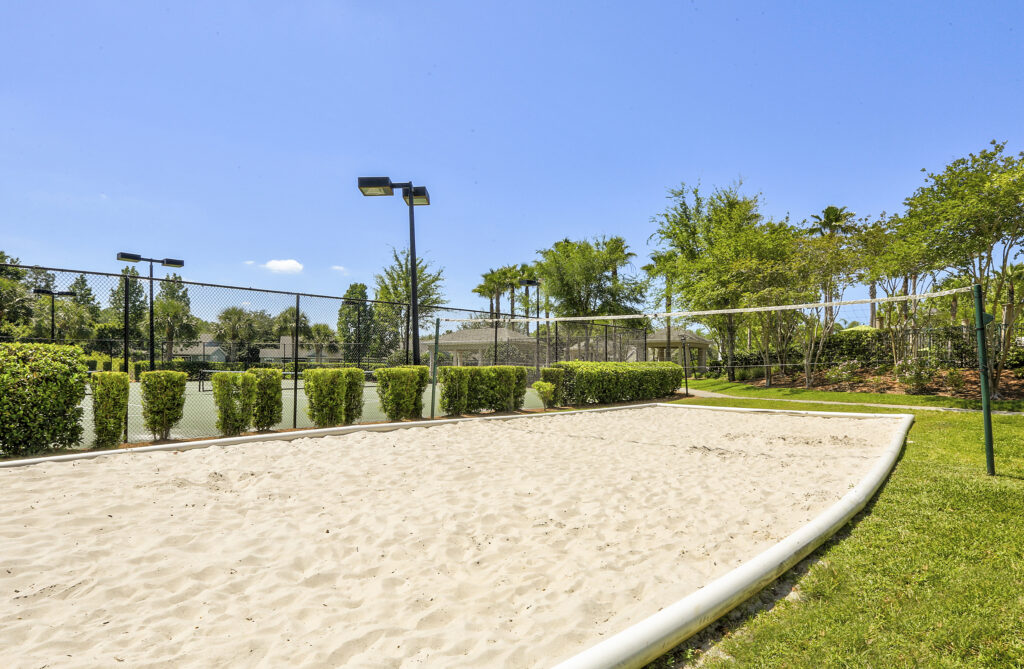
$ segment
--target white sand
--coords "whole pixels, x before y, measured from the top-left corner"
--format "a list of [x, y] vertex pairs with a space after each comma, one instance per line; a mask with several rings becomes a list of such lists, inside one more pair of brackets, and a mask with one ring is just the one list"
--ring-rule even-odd
[[532, 667], [552, 664], [655, 612], [772, 545], [832, 504], [865, 475], [897, 429], [897, 419], [827, 418], [666, 408], [647, 408], [351, 434], [345, 436], [111, 457], [0, 470], [0, 667], [187, 666]]

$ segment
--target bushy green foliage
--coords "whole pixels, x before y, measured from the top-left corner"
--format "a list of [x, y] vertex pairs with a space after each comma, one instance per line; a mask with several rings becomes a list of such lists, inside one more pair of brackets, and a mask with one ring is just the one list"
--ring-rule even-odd
[[376, 373], [378, 384], [378, 393], [382, 407], [389, 420], [418, 419], [422, 417], [423, 407], [423, 394], [429, 382], [429, 368], [425, 366], [406, 366], [380, 369]]
[[438, 382], [441, 386], [440, 397], [439, 401], [441, 410], [445, 415], [458, 415], [467, 413], [468, 409], [469, 389], [469, 381], [472, 368], [455, 366], [456, 367], [438, 367]]
[[89, 376], [93, 400], [93, 418], [95, 438], [95, 447], [100, 448], [107, 448], [121, 444], [126, 419], [129, 393], [129, 380], [128, 375], [120, 372], [97, 372]]
[[911, 394], [918, 394], [924, 392], [928, 385], [932, 380], [937, 370], [932, 361], [925, 356], [901, 361], [895, 365], [894, 371], [897, 381], [907, 386], [907, 392]]
[[449, 367], [439, 368], [439, 381], [442, 385], [441, 398], [441, 407], [443, 412], [448, 415], [467, 413], [477, 413], [483, 410], [502, 411], [511, 411], [521, 409], [525, 401], [526, 385], [526, 368], [515, 366], [488, 366], [486, 367]]
[[953, 392], [959, 392], [963, 390], [965, 385], [965, 378], [963, 373], [959, 368], [952, 367], [947, 370], [945, 382], [948, 389]]
[[83, 411], [79, 406], [84, 398], [87, 373], [82, 350], [75, 346], [39, 344], [2, 343], [0, 347], [0, 453], [10, 456], [30, 455], [52, 447], [72, 447], [80, 441], [82, 430], [80, 419]]
[[253, 413], [252, 423], [257, 431], [267, 431], [282, 420], [282, 371], [277, 369], [267, 369], [255, 368], [247, 371], [255, 380], [254, 386]]
[[825, 379], [828, 384], [835, 384], [852, 383], [858, 380], [857, 373], [861, 366], [861, 364], [858, 360], [854, 359], [842, 362], [825, 370]]
[[343, 424], [344, 418], [345, 392], [346, 379], [340, 369], [307, 369], [302, 372], [304, 383], [304, 391], [308, 399], [307, 414], [316, 427], [330, 427]]
[[139, 381], [142, 373], [148, 371], [149, 371], [149, 361], [135, 361], [132, 366], [132, 377], [135, 381]]
[[344, 412], [344, 424], [348, 425], [353, 423], [361, 417], [363, 409], [363, 401], [365, 378], [365, 374], [359, 368], [350, 368], [346, 367], [339, 370], [346, 380], [345, 389]]
[[[246, 431], [252, 423], [256, 396], [257, 376], [249, 374], [218, 372], [213, 374], [211, 378], [214, 399], [218, 414], [217, 419], [217, 429], [225, 436], [234, 436]], [[175, 372], [184, 376], [183, 372]]]
[[553, 406], [562, 406], [565, 401], [565, 390], [564, 386], [565, 374], [565, 370], [557, 367], [545, 367], [540, 370], [541, 376], [541, 380], [550, 383], [554, 386]]
[[558, 362], [554, 366], [565, 370], [564, 389], [566, 400], [572, 404], [603, 403], [652, 399], [671, 395], [683, 382], [683, 368], [671, 362]]
[[102, 361], [102, 369], [103, 371], [108, 372], [112, 371], [112, 360], [107, 359], [109, 360], [106, 360]]
[[537, 393], [541, 400], [545, 409], [549, 408], [554, 405], [555, 387], [553, 383], [538, 380], [531, 385]]
[[155, 439], [165, 440], [169, 438], [171, 428], [181, 420], [183, 413], [187, 375], [181, 372], [171, 371], [154, 371], [142, 373], [141, 378], [143, 421], [145, 426], [153, 435]]

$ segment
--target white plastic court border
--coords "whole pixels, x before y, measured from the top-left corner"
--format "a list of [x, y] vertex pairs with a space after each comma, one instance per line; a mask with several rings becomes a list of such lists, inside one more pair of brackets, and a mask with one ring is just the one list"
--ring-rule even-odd
[[469, 421], [530, 419], [580, 413], [614, 411], [650, 407], [666, 407], [683, 410], [704, 410], [852, 418], [898, 418], [901, 422], [887, 449], [862, 481], [837, 502], [804, 526], [775, 545], [702, 588], [634, 625], [558, 664], [554, 669], [604, 669], [641, 667], [672, 649], [766, 586], [822, 544], [864, 507], [880, 488], [898, 459], [915, 417], [910, 414], [831, 412], [650, 403], [643, 404], [549, 413], [508, 416], [491, 416], [363, 425], [305, 430], [71, 454], [0, 462], [0, 468], [161, 451], [176, 451], [268, 441], [286, 440], [343, 434], [360, 431], [381, 431], [441, 425]]

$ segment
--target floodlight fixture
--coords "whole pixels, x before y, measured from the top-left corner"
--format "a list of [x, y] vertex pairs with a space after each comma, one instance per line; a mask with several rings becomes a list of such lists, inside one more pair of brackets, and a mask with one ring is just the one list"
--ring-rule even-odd
[[[424, 187], [414, 187], [412, 188], [403, 188], [402, 194], [406, 204], [410, 204], [414, 206], [424, 206], [430, 204], [429, 195], [427, 189]], [[410, 203], [409, 199], [410, 189], [412, 192], [412, 202]]]
[[394, 189], [390, 177], [358, 177], [358, 187], [364, 196], [389, 196], [393, 195]]
[[424, 186], [414, 186], [412, 182], [394, 182], [388, 177], [358, 177], [358, 187], [363, 196], [392, 196], [396, 188], [402, 189], [402, 196], [409, 208], [410, 244], [410, 283], [411, 291], [410, 300], [413, 359], [413, 364], [420, 365], [417, 275], [417, 263], [415, 239], [414, 206], [430, 205], [429, 193]]
[[175, 268], [180, 268], [184, 266], [184, 261], [179, 259], [166, 258], [161, 261], [161, 263], [163, 266]]
[[127, 262], [133, 262], [133, 263], [142, 261], [143, 259], [141, 255], [137, 254], [122, 252], [117, 253], [117, 260]]

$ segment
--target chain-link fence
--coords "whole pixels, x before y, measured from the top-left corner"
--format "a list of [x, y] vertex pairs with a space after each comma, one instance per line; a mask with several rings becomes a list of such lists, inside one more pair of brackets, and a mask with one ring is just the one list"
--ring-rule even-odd
[[[501, 324], [502, 314], [443, 306], [419, 305], [418, 323], [413, 324], [409, 304], [184, 281], [175, 275], [150, 279], [129, 267], [120, 274], [0, 264], [0, 340], [73, 344], [83, 348], [90, 371], [127, 371], [134, 382], [148, 369], [169, 369], [188, 373], [184, 417], [170, 434], [175, 440], [218, 436], [216, 413], [210, 379], [215, 372], [242, 372], [255, 366], [282, 370], [282, 420], [273, 429], [311, 428], [301, 374], [304, 369], [319, 367], [353, 367], [365, 371], [366, 381], [362, 422], [386, 421], [378, 399], [374, 371], [380, 368], [414, 363], [448, 365], [520, 365], [528, 368], [530, 383], [538, 377], [539, 368], [560, 360], [645, 360], [644, 330], [613, 325], [572, 325]], [[151, 440], [142, 422], [140, 387], [135, 382], [129, 387], [128, 442]], [[83, 447], [92, 443], [91, 398], [86, 398]], [[462, 319], [458, 322], [444, 321], [435, 342], [438, 319]], [[541, 404], [530, 395], [527, 406]], [[424, 413], [430, 414], [429, 399]]]

